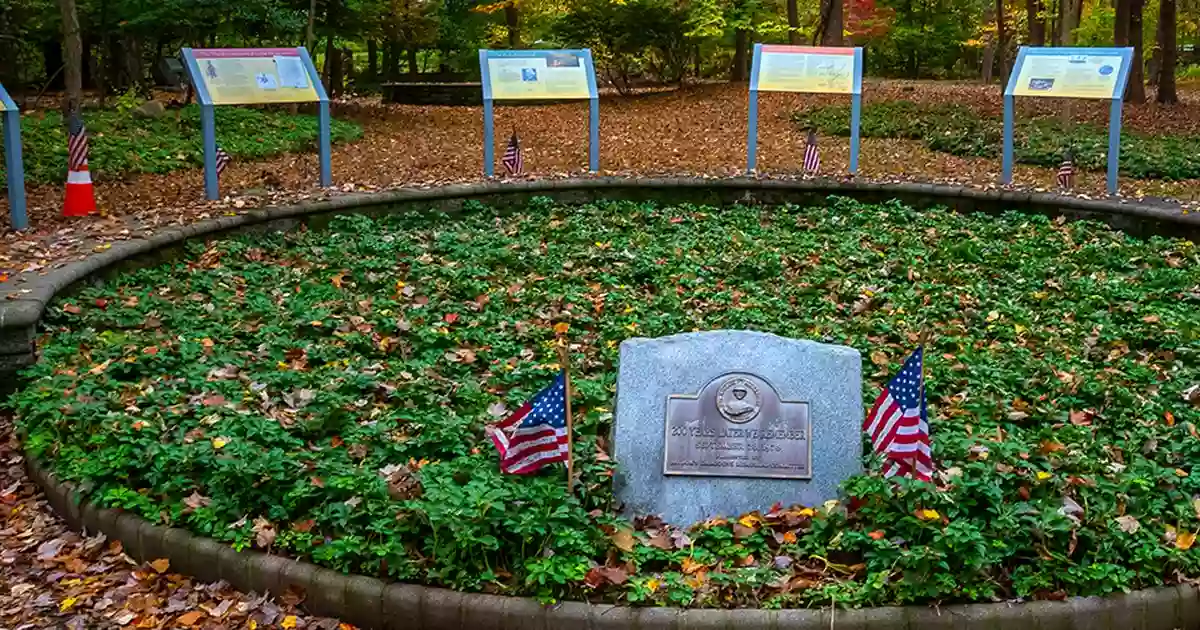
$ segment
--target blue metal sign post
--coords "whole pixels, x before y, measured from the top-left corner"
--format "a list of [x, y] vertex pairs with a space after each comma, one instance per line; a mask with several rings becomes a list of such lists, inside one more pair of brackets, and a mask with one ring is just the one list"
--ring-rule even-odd
[[[759, 43], [754, 46], [748, 105], [747, 173], [754, 173], [757, 163], [758, 119], [758, 91], [778, 91], [820, 93], [849, 93], [851, 98], [850, 151], [850, 175], [857, 174], [859, 156], [863, 54], [861, 47], [850, 48], [767, 45]], [[763, 70], [764, 53], [780, 60], [767, 71]], [[810, 63], [811, 58], [820, 59], [817, 63]]]
[[[332, 187], [331, 150], [331, 128], [329, 99], [307, 49], [301, 47], [268, 49], [200, 49], [182, 48], [181, 53], [201, 108], [205, 193], [208, 200], [220, 199], [217, 168], [214, 106], [221, 105], [317, 102], [319, 123], [318, 146], [320, 169], [319, 181], [322, 187]], [[206, 68], [201, 71], [201, 61]]]
[[1014, 159], [1014, 96], [1103, 99], [1110, 99], [1109, 138], [1107, 157], [1107, 186], [1109, 194], [1117, 194], [1122, 102], [1129, 76], [1133, 53], [1133, 48], [1055, 48], [1021, 47], [1004, 93], [1002, 184], [1011, 184]]
[[494, 101], [584, 99], [589, 99], [589, 170], [595, 172], [600, 170], [599, 117], [598, 91], [593, 61], [590, 49], [542, 50], [494, 50], [480, 49], [479, 56], [482, 82], [484, 117], [484, 172], [487, 177], [494, 176]]
[[10, 223], [14, 230], [24, 230], [28, 227], [20, 130], [20, 113], [16, 105], [4, 88], [0, 84], [0, 103], [2, 112], [5, 161], [7, 176]]

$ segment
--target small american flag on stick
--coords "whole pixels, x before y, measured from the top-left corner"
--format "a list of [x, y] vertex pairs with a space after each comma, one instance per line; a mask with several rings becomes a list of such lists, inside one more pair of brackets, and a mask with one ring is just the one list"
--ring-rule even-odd
[[504, 154], [502, 158], [502, 163], [510, 176], [518, 176], [523, 174], [523, 154], [518, 136], [514, 131], [508, 143]]
[[819, 171], [820, 165], [820, 159], [815, 130], [810, 129], [808, 132], [803, 158], [803, 168], [806, 173], [815, 174]]
[[68, 142], [68, 170], [75, 171], [86, 169], [88, 162], [88, 141], [86, 131], [82, 120], [77, 112], [73, 112], [70, 117], [68, 129], [69, 133]]
[[1073, 157], [1071, 151], [1067, 150], [1064, 154], [1064, 158], [1057, 172], [1057, 185], [1062, 189], [1068, 190], [1073, 188], [1075, 177], [1075, 168], [1073, 162]]
[[216, 162], [216, 169], [217, 175], [219, 178], [232, 161], [232, 157], [219, 146], [216, 149], [216, 154], [215, 158]]
[[565, 371], [561, 371], [550, 385], [537, 394], [504, 421], [488, 427], [488, 432], [500, 456], [500, 470], [509, 474], [530, 474], [551, 463], [569, 461], [569, 429], [567, 419], [567, 376]]
[[864, 431], [869, 435], [875, 452], [885, 457], [883, 472], [886, 477], [899, 475], [926, 481], [930, 480], [933, 472], [923, 373], [923, 347], [919, 346], [905, 362], [902, 369], [884, 388], [864, 421]]

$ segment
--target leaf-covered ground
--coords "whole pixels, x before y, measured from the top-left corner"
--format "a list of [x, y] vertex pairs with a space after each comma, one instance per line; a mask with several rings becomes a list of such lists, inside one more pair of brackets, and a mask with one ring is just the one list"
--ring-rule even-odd
[[[294, 555], [340, 570], [485, 592], [697, 606], [787, 606], [972, 601], [1104, 593], [1200, 577], [1200, 471], [1193, 467], [1200, 454], [1200, 344], [1194, 314], [1200, 303], [1200, 257], [1191, 243], [1157, 238], [1141, 241], [1090, 223], [1066, 223], [1026, 215], [969, 216], [833, 199], [821, 207], [709, 207], [614, 203], [563, 208], [543, 199], [516, 213], [495, 213], [477, 205], [466, 216], [342, 217], [330, 231], [235, 238], [195, 248], [183, 262], [131, 273], [54, 306], [41, 362], [28, 373], [33, 382], [12, 400], [33, 451], [46, 455], [65, 478], [90, 482], [94, 498], [162, 522], [183, 526], [234, 545]], [[934, 330], [928, 365], [937, 482], [892, 484], [872, 474], [848, 481], [845, 500], [820, 506], [775, 506], [696, 524], [639, 519], [632, 528], [612, 513], [608, 443], [618, 344], [625, 338], [718, 328], [747, 328], [850, 345], [863, 352], [866, 405], [912, 347], [924, 326]], [[565, 323], [575, 372], [579, 495], [565, 500], [561, 469], [533, 478], [502, 477], [483, 428], [544, 385], [555, 369], [553, 343]]]
[[[254, 161], [236, 160], [222, 179], [222, 192], [234, 198], [205, 203], [200, 169], [188, 169], [165, 175], [144, 175], [125, 180], [96, 179], [101, 216], [69, 220], [61, 218], [62, 184], [30, 187], [31, 231], [0, 233], [0, 279], [23, 272], [44, 273], [54, 265], [79, 258], [111, 242], [136, 238], [168, 226], [244, 212], [266, 203], [288, 203], [326, 195], [482, 180], [481, 108], [381, 105], [376, 100], [335, 103], [335, 117], [359, 123], [365, 130], [359, 141], [333, 147], [334, 192], [317, 190], [317, 161], [314, 154], [293, 154]], [[744, 172], [747, 98], [745, 84], [718, 84], [632, 97], [605, 96], [601, 101], [602, 167], [605, 175], [688, 174], [724, 177]], [[582, 173], [587, 165], [586, 103], [529, 107], [497, 107], [497, 156], [501, 155], [508, 130], [517, 129], [524, 142], [529, 177], [550, 178]], [[996, 188], [1001, 172], [999, 159], [960, 157], [928, 149], [921, 141], [867, 137], [862, 144], [860, 177], [878, 181], [937, 181]], [[772, 177], [791, 177], [800, 173], [802, 133], [790, 119], [796, 109], [846, 103], [841, 96], [770, 93], [760, 99], [760, 174]], [[907, 99], [925, 104], [956, 103], [999, 121], [999, 86], [949, 82], [870, 81], [866, 84], [866, 103]], [[1169, 108], [1153, 104], [1124, 107], [1125, 130], [1146, 134], [1200, 135], [1200, 92], [1182, 90], [1182, 104]], [[1200, 181], [1133, 180], [1126, 175], [1121, 178], [1121, 194], [1127, 198], [1171, 197], [1193, 207]], [[1055, 169], [1018, 164], [1013, 179], [1020, 188], [1054, 190]], [[843, 138], [822, 138], [823, 174], [845, 173], [849, 149]], [[1061, 99], [1019, 99], [1019, 119], [1057, 115], [1067, 102]], [[1103, 127], [1108, 112], [1103, 102], [1070, 102], [1071, 120]], [[1105, 196], [1104, 174], [1085, 171], [1078, 176], [1078, 194]], [[0, 227], [8, 220], [7, 200], [0, 191]]]
[[11, 421], [0, 417], [0, 429], [9, 437], [0, 443], [0, 585], [0, 626], [8, 630], [62, 629], [87, 630], [118, 628], [193, 628], [197, 630], [225, 630], [230, 628], [352, 630], [334, 620], [307, 617], [296, 608], [302, 595], [290, 592], [280, 600], [236, 591], [223, 582], [204, 584], [172, 572], [169, 561], [162, 558], [141, 566], [125, 555], [119, 542], [107, 540], [102, 534], [86, 537], [66, 529], [35, 484], [24, 473], [19, 443], [11, 437]]

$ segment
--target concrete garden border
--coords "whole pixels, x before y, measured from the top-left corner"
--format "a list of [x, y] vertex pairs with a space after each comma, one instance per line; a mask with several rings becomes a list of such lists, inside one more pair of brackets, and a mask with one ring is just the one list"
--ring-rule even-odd
[[[305, 608], [313, 614], [336, 617], [364, 628], [420, 630], [554, 630], [635, 628], [645, 630], [827, 630], [946, 630], [959, 629], [1018, 630], [1168, 630], [1200, 627], [1200, 596], [1193, 586], [1164, 587], [1105, 597], [1071, 598], [1063, 602], [976, 604], [942, 607], [890, 607], [844, 611], [818, 610], [686, 610], [670, 608], [638, 608], [568, 601], [549, 609], [530, 599], [467, 593], [349, 576], [280, 556], [234, 549], [180, 529], [157, 526], [131, 514], [82, 502], [75, 488], [54, 478], [37, 460], [25, 459], [30, 477], [43, 488], [53, 508], [76, 530], [98, 531], [122, 542], [127, 553], [138, 560], [170, 559], [172, 570], [207, 581], [222, 579], [242, 590], [278, 594], [293, 586], [306, 591]], [[302, 224], [321, 225], [337, 214], [355, 212], [379, 214], [417, 207], [455, 211], [472, 199], [500, 206], [522, 203], [534, 196], [548, 196], [564, 203], [607, 198], [722, 204], [738, 201], [752, 203], [813, 202], [833, 193], [875, 203], [895, 198], [919, 208], [943, 204], [961, 212], [1018, 209], [1071, 218], [1095, 218], [1131, 234], [1165, 234], [1196, 240], [1200, 233], [1200, 215], [1185, 215], [1176, 210], [1110, 200], [1088, 200], [1055, 195], [920, 184], [880, 184], [847, 182], [683, 178], [590, 178], [503, 183], [459, 184], [430, 189], [346, 196], [309, 204], [267, 208], [165, 230], [147, 239], [115, 243], [110, 249], [42, 276], [0, 285], [0, 292], [17, 297], [0, 302], [0, 391], [17, 387], [17, 370], [36, 361], [34, 342], [38, 323], [53, 298], [133, 264], [147, 264], [176, 255], [183, 241], [245, 230], [287, 230]]]

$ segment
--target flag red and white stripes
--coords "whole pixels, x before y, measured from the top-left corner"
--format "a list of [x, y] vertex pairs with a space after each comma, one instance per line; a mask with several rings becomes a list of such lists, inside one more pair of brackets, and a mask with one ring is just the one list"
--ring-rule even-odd
[[803, 161], [803, 168], [806, 173], [815, 174], [820, 170], [820, 160], [819, 151], [817, 145], [816, 135], [814, 130], [809, 130], [805, 146]]
[[1075, 168], [1072, 159], [1068, 156], [1061, 164], [1057, 172], [1057, 183], [1060, 188], [1065, 189], [1070, 189], [1074, 187], [1075, 173]]
[[875, 452], [884, 456], [883, 472], [886, 477], [899, 475], [927, 481], [931, 479], [933, 470], [922, 368], [923, 348], [919, 346], [906, 361], [902, 369], [882, 391], [864, 421], [864, 431], [869, 435]]
[[216, 154], [215, 156], [217, 176], [220, 177], [232, 161], [232, 157], [219, 146], [216, 149]]
[[523, 174], [523, 154], [518, 137], [515, 130], [509, 141], [501, 162], [510, 176], [518, 176]]
[[88, 162], [88, 141], [86, 131], [82, 120], [77, 113], [73, 113], [69, 121], [68, 154], [68, 171], [86, 170]]
[[569, 431], [566, 420], [566, 371], [559, 373], [555, 380], [502, 422], [488, 427], [488, 432], [500, 455], [500, 467], [503, 472], [511, 474], [527, 474], [535, 472], [545, 465], [557, 462], [567, 462], [569, 458]]

